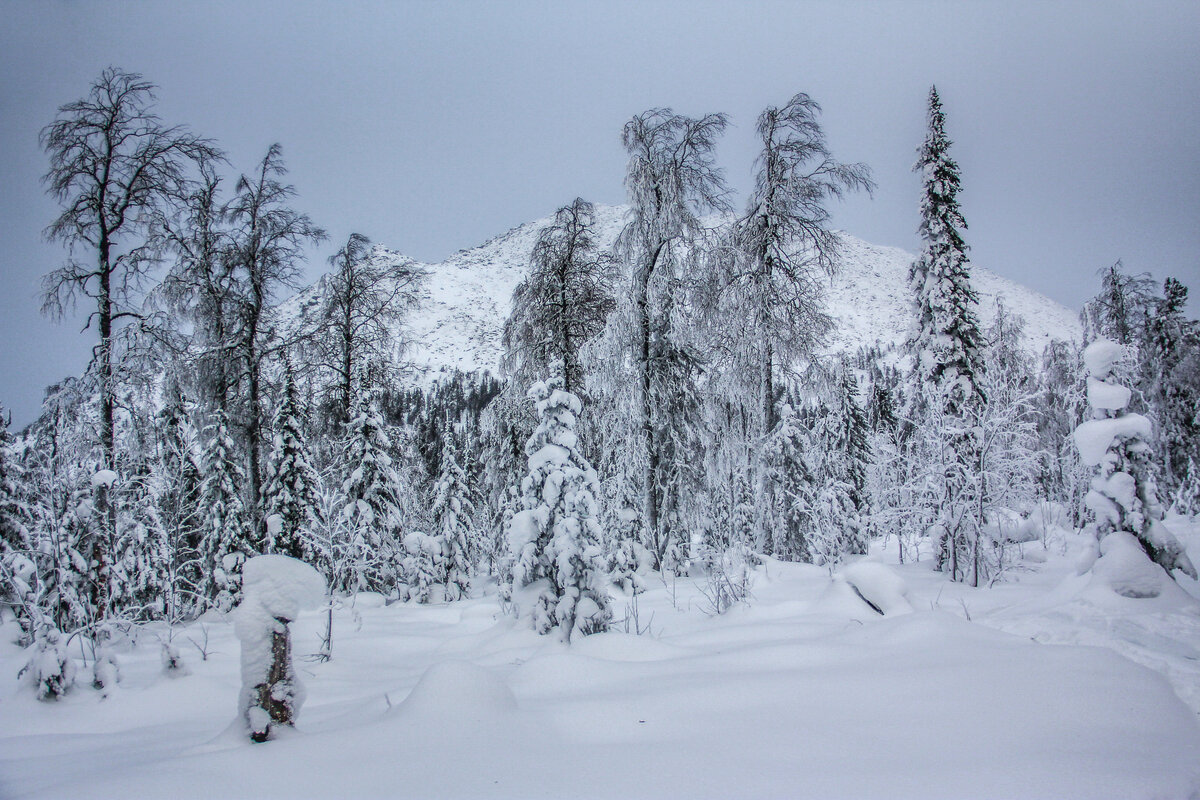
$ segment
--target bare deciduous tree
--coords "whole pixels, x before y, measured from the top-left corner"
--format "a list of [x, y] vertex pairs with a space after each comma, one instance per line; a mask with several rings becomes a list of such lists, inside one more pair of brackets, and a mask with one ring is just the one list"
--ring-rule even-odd
[[355, 232], [328, 261], [335, 269], [328, 279], [328, 292], [322, 316], [330, 334], [320, 342], [321, 365], [333, 372], [335, 381], [337, 420], [344, 425], [349, 422], [351, 410], [354, 406], [354, 381], [356, 377], [367, 376], [392, 362], [398, 345], [396, 334], [407, 312], [417, 305], [427, 271], [414, 262], [395, 264], [373, 259], [369, 251], [370, 239]]
[[[151, 226], [163, 209], [176, 203], [187, 191], [189, 163], [221, 157], [213, 145], [180, 126], [165, 126], [152, 109], [155, 86], [138, 75], [109, 67], [95, 80], [87, 97], [60, 107], [57, 119], [41, 131], [40, 141], [51, 162], [43, 181], [64, 209], [45, 231], [46, 238], [66, 244], [72, 254], [67, 263], [45, 276], [43, 283], [43, 313], [61, 319], [82, 298], [96, 306], [89, 313], [83, 330], [96, 323], [99, 337], [90, 368], [98, 385], [100, 409], [100, 443], [105, 469], [115, 470], [115, 417], [119, 354], [114, 352], [114, 337], [122, 323], [141, 318], [140, 300], [145, 277], [158, 262]], [[116, 525], [116, 508], [109, 504], [101, 510], [105, 522], [91, 553], [95, 566], [94, 599], [102, 614], [107, 607], [108, 561]]]
[[503, 336], [508, 370], [526, 385], [547, 375], [550, 364], [558, 359], [563, 363], [564, 391], [580, 394], [583, 387], [583, 372], [579, 357], [581, 345], [599, 334], [615, 305], [613, 297], [614, 267], [607, 254], [599, 253], [594, 236], [594, 205], [580, 198], [556, 211], [553, 223], [542, 230], [532, 251], [530, 274], [514, 289], [512, 314], [506, 323]]

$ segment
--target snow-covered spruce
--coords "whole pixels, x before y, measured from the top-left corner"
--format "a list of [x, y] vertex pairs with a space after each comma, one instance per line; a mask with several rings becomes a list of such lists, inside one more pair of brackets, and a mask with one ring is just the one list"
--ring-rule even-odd
[[441, 473], [434, 487], [432, 512], [435, 533], [444, 562], [445, 595], [447, 600], [456, 600], [465, 597], [469, 590], [472, 567], [472, 551], [474, 507], [466, 473], [460, 464], [459, 448], [453, 426], [447, 425], [443, 430], [443, 443]]
[[402, 556], [398, 539], [402, 514], [399, 497], [403, 483], [389, 454], [392, 444], [373, 392], [361, 390], [352, 410], [341, 455], [341, 463], [346, 475], [340, 488], [344, 501], [341, 511], [350, 538], [347, 553], [348, 569], [344, 589], [351, 591], [371, 590], [388, 592], [394, 588]]
[[241, 599], [241, 571], [244, 561], [256, 553], [245, 507], [238, 487], [245, 483], [245, 474], [239, 462], [236, 447], [229, 432], [227, 414], [218, 408], [214, 413], [202, 468], [200, 541], [198, 549], [203, 578], [201, 593], [223, 611], [228, 611]]
[[245, 723], [248, 734], [254, 742], [263, 742], [270, 738], [274, 726], [292, 726], [306, 695], [292, 665], [289, 623], [296, 619], [301, 609], [321, 605], [325, 594], [325, 581], [311, 566], [284, 555], [264, 555], [248, 559], [243, 568], [243, 600], [236, 610], [235, 631], [241, 643], [241, 689], [239, 701], [239, 716]]
[[[561, 364], [554, 364], [549, 380], [532, 385], [527, 396], [535, 402], [540, 422], [526, 446], [529, 473], [522, 483], [522, 509], [511, 519], [509, 544], [514, 558], [512, 581], [519, 613], [531, 613], [533, 626], [538, 633], [546, 634], [556, 629], [561, 640], [568, 641], [575, 632], [584, 635], [607, 630], [612, 616], [607, 592], [597, 500], [600, 490], [596, 474], [580, 450], [575, 430], [576, 418], [582, 407], [576, 395], [562, 390]], [[520, 608], [522, 599], [527, 598], [531, 608]]]
[[308, 561], [313, 557], [312, 531], [316, 527], [317, 493], [318, 476], [312, 466], [303, 429], [302, 413], [291, 365], [287, 364], [284, 398], [276, 420], [276, 427], [269, 484], [266, 491], [266, 505], [270, 514], [279, 516], [281, 523], [280, 530], [268, 535], [267, 552], [277, 553]]
[[1181, 544], [1161, 522], [1163, 511], [1157, 496], [1151, 447], [1152, 427], [1150, 420], [1142, 415], [1125, 411], [1132, 392], [1116, 380], [1115, 372], [1125, 353], [1123, 346], [1102, 337], [1089, 345], [1082, 356], [1088, 373], [1088, 402], [1092, 409], [1092, 419], [1083, 422], [1076, 429], [1073, 437], [1083, 462], [1098, 469], [1083, 502], [1091, 513], [1098, 537], [1102, 539], [1115, 531], [1126, 531], [1136, 537], [1149, 557], [1169, 573], [1177, 569], [1194, 578], [1197, 572]]

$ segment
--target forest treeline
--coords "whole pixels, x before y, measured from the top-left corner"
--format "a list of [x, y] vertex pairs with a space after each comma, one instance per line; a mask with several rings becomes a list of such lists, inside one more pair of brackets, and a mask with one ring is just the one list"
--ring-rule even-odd
[[[960, 180], [936, 89], [929, 96], [927, 137], [918, 150], [920, 254], [910, 269], [913, 332], [906, 343], [831, 356], [823, 346], [833, 327], [822, 288], [838, 267], [840, 237], [829, 228], [831, 201], [873, 187], [867, 166], [835, 160], [819, 124], [820, 106], [804, 93], [761, 113], [756, 128], [761, 145], [750, 196], [735, 204], [716, 155], [727, 116], [688, 117], [661, 107], [636, 115], [619, 132], [626, 154], [627, 221], [613, 249], [597, 244], [595, 208], [580, 198], [562, 207], [539, 233], [503, 332], [504, 375], [455, 373], [428, 384], [409, 375], [407, 318], [421, 313], [424, 268], [390, 257], [358, 233], [337, 244], [302, 210], [278, 144], [239, 174], [214, 142], [155, 116], [155, 87], [140, 76], [111, 68], [42, 131], [47, 189], [62, 210], [45, 231], [67, 257], [44, 281], [44, 311], [60, 319], [81, 310], [96, 344], [86, 373], [48, 388], [41, 416], [22, 433], [0, 433], [0, 599], [27, 641], [55, 654], [71, 639], [86, 642], [103, 684], [103, 643], [122, 627], [159, 619], [175, 624], [237, 605], [244, 561], [263, 552], [290, 555], [316, 567], [336, 598], [365, 590], [412, 602], [450, 602], [470, 592], [495, 591], [539, 630], [568, 639], [612, 625], [611, 592], [636, 592], [658, 571], [705, 579], [714, 612], [745, 598], [749, 570], [763, 557], [832, 565], [882, 539], [898, 540], [901, 559], [932, 558], [950, 579], [980, 585], [1004, 578], [1013, 544], [1029, 536], [1030, 520], [1130, 531], [1165, 569], [1189, 569], [1155, 524], [1169, 505], [1185, 514], [1200, 510], [1200, 324], [1185, 317], [1187, 287], [1108, 266], [1083, 314], [1084, 341], [1056, 340], [1039, 355], [1027, 351], [1019, 315], [1001, 306], [981, 325], [958, 198]], [[1125, 411], [1149, 419], [1154, 435], [1113, 433], [1112, 457], [1098, 467], [1080, 458], [1072, 432], [1096, 415], [1082, 353], [1099, 338], [1120, 346], [1094, 380], [1132, 387]], [[301, 318], [281, 314], [279, 302], [297, 291], [306, 252], [333, 251], [311, 309]], [[1110, 514], [1095, 499], [1116, 471], [1135, 483]]]

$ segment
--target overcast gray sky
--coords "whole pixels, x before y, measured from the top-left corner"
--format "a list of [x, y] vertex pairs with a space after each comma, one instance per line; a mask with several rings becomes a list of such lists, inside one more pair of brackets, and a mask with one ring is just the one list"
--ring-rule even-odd
[[[273, 140], [282, 142], [301, 208], [329, 230], [334, 244], [355, 230], [422, 260], [436, 261], [581, 196], [602, 203], [623, 202], [621, 127], [630, 115], [658, 105], [693, 115], [725, 110], [734, 121], [719, 150], [732, 186], [744, 197], [754, 155], [753, 124], [759, 110], [805, 90], [824, 106], [823, 124], [836, 157], [870, 164], [879, 186], [873, 200], [857, 197], [835, 208], [835, 224], [871, 242], [917, 250], [918, 180], [910, 170], [923, 134], [926, 91], [935, 82], [941, 92], [964, 183], [963, 204], [974, 261], [1076, 308], [1097, 289], [1096, 270], [1122, 257], [1129, 270], [1179, 276], [1196, 294], [1200, 285], [1200, 2], [927, 2], [659, 3], [243, 2], [222, 3], [0, 3], [0, 402], [12, 409], [18, 427], [35, 417], [44, 386], [84, 367], [94, 336], [78, 333], [82, 317], [57, 324], [38, 316], [38, 280], [64, 258], [62, 248], [42, 242], [41, 232], [57, 211], [38, 181], [47, 164], [36, 137], [62, 104], [82, 96], [104, 65], [140, 72], [159, 85], [160, 115], [219, 141], [239, 171], [248, 170]], [[333, 243], [311, 254], [308, 276], [319, 274]]]

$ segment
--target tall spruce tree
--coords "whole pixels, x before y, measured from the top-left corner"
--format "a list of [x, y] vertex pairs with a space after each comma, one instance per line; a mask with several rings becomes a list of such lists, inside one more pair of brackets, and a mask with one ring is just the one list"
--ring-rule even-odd
[[303, 430], [303, 413], [298, 396], [293, 372], [289, 362], [285, 368], [285, 388], [283, 400], [276, 417], [276, 429], [269, 480], [266, 493], [266, 507], [269, 514], [278, 518], [278, 529], [268, 532], [266, 551], [289, 556], [305, 561], [313, 560], [311, 533], [315, 527], [318, 504], [317, 493], [319, 478], [311, 463]]
[[443, 442], [440, 474], [434, 486], [431, 512], [433, 519], [433, 536], [439, 540], [445, 570], [446, 600], [458, 600], [467, 595], [473, 570], [474, 533], [472, 524], [475, 513], [471, 490], [466, 472], [460, 464], [461, 456], [454, 425], [447, 423], [443, 428]]
[[399, 566], [402, 512], [400, 494], [403, 490], [402, 480], [389, 453], [392, 443], [373, 392], [361, 388], [347, 428], [341, 461], [345, 476], [341, 489], [344, 504], [342, 510], [351, 538], [348, 578], [352, 583], [347, 588], [353, 590], [367, 589], [389, 591], [395, 583]]
[[917, 330], [911, 345], [916, 358], [915, 370], [922, 386], [945, 391], [949, 411], [980, 396], [977, 374], [982, 370], [982, 338], [977, 312], [978, 298], [970, 283], [967, 248], [961, 233], [966, 227], [957, 198], [960, 188], [959, 166], [949, 155], [951, 143], [945, 132], [945, 118], [936, 87], [931, 87], [928, 103], [928, 132], [914, 169], [921, 173], [923, 185], [920, 234], [925, 243], [923, 251], [911, 267], [909, 279], [917, 321]]

